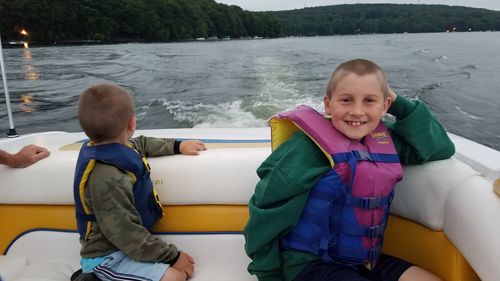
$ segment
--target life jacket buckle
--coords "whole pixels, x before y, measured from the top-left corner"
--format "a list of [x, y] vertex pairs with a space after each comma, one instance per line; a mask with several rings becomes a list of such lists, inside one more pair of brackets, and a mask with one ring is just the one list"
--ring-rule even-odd
[[374, 247], [370, 249], [368, 253], [368, 257], [369, 261], [372, 261], [377, 260], [380, 254], [381, 250], [381, 245]]
[[365, 198], [361, 198], [361, 208], [365, 209], [369, 209], [378, 208], [381, 206], [382, 206], [383, 201], [382, 199], [384, 198], [376, 197], [363, 197]]
[[368, 230], [367, 237], [372, 238], [376, 238], [382, 235], [384, 230], [384, 224], [380, 224], [382, 225], [377, 225], [369, 227]]
[[355, 157], [358, 161], [372, 161], [372, 158], [369, 152], [367, 151], [363, 151], [353, 150], [352, 152]]

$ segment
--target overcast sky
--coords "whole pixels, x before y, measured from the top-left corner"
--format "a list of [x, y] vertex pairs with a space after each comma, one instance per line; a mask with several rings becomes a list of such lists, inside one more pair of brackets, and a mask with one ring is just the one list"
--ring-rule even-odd
[[255, 11], [285, 10], [298, 9], [306, 7], [323, 6], [341, 4], [372, 3], [392, 3], [415, 4], [438, 4], [462, 6], [491, 9], [492, 10], [500, 10], [500, 0], [419, 0], [404, 1], [390, 0], [381, 1], [373, 0], [297, 0], [214, 0], [217, 2], [232, 5], [237, 5], [246, 10]]

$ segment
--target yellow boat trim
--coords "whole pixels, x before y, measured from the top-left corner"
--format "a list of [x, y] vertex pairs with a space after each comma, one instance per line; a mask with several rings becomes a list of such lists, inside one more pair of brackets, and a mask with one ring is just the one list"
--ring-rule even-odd
[[391, 214], [389, 219], [388, 226], [385, 233], [383, 252], [402, 258], [415, 264], [439, 276], [446, 281], [480, 281], [479, 278], [461, 254], [447, 238], [443, 231], [434, 231], [412, 221]]
[[[442, 231], [433, 231], [419, 224], [391, 214], [385, 236], [383, 252], [403, 258], [438, 275], [445, 281], [480, 281], [478, 277], [461, 254], [446, 237]], [[154, 228], [154, 232], [241, 232], [248, 219], [248, 207], [244, 205], [183, 205], [179, 206], [164, 206], [163, 210], [166, 215]], [[20, 234], [33, 229], [44, 228], [67, 230], [76, 230], [75, 210], [73, 205], [0, 205], [0, 224], [6, 226], [0, 233], [0, 254], [4, 252], [7, 246]]]
[[[154, 232], [241, 232], [248, 218], [248, 207], [245, 205], [180, 205], [178, 206], [163, 206], [163, 211], [165, 215], [154, 227]], [[0, 205], [0, 225], [6, 226], [0, 232], [0, 255], [4, 252], [9, 243], [15, 239], [19, 234], [33, 229], [44, 228], [67, 230], [76, 230], [75, 210], [73, 205]]]

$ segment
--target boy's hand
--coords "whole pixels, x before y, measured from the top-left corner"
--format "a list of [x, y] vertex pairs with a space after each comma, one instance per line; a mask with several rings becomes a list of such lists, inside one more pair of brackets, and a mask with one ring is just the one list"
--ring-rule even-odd
[[186, 277], [189, 278], [192, 276], [194, 269], [194, 261], [192, 257], [186, 253], [184, 252], [180, 252], [180, 255], [176, 263], [172, 265], [172, 267], [186, 274]]
[[180, 143], [179, 148], [180, 153], [186, 155], [199, 155], [199, 151], [202, 151], [207, 149], [203, 142], [202, 142], [198, 140], [185, 140]]

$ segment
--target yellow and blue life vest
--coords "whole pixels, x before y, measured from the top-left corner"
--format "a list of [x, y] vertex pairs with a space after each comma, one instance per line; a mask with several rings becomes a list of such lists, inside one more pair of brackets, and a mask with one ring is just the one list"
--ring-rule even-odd
[[114, 166], [128, 174], [134, 180], [133, 193], [135, 206], [141, 217], [142, 225], [150, 230], [163, 215], [162, 207], [157, 194], [150, 179], [150, 168], [145, 157], [141, 157], [137, 151], [130, 146], [116, 143], [106, 144], [93, 146], [86, 142], [81, 148], [77, 162], [75, 174], [74, 187], [74, 196], [78, 231], [82, 240], [86, 240], [91, 231], [92, 223], [96, 218], [87, 205], [85, 201], [85, 192], [86, 184], [96, 162], [100, 162]]

